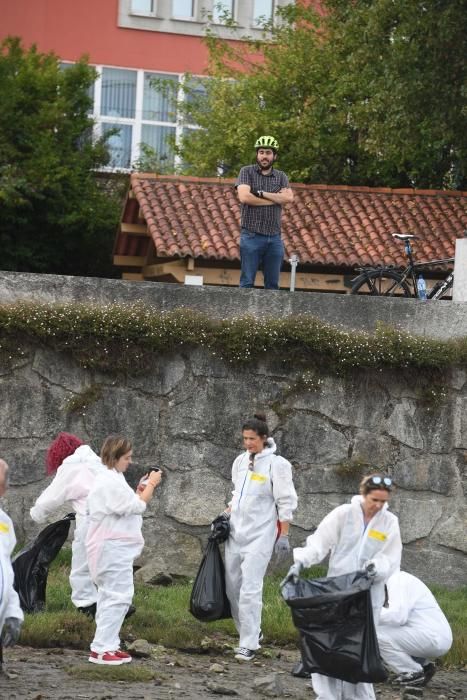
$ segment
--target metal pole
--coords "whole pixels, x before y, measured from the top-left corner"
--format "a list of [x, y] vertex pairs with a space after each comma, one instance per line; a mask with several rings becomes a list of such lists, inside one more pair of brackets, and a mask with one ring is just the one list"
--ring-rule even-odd
[[290, 291], [292, 292], [296, 290], [295, 289], [296, 269], [299, 261], [297, 254], [293, 253], [290, 257], [289, 262], [291, 266]]

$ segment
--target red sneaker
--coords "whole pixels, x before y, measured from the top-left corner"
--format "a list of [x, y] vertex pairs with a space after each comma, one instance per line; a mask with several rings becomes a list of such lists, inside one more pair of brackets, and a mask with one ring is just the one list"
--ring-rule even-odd
[[115, 652], [107, 651], [108, 652], [99, 653], [91, 651], [90, 655], [88, 659], [91, 663], [102, 665], [120, 665], [124, 663], [123, 659], [118, 656]]
[[114, 655], [121, 659], [123, 663], [130, 663], [132, 660], [132, 656], [126, 652], [121, 650], [118, 650], [113, 652]]

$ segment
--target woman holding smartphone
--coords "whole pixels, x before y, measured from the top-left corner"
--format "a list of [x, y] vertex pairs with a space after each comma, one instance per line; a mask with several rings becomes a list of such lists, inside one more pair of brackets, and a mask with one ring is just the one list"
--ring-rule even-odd
[[126, 437], [111, 435], [105, 439], [101, 451], [101, 461], [107, 468], [96, 479], [88, 497], [89, 526], [86, 542], [88, 561], [92, 579], [97, 587], [96, 631], [91, 646], [90, 662], [102, 665], [118, 665], [131, 662], [132, 657], [120, 649], [120, 629], [133, 597], [134, 590], [133, 577], [133, 561], [142, 551], [144, 544], [142, 533], [142, 514], [161, 480], [161, 471], [151, 471], [147, 477], [147, 485], [140, 484], [135, 494], [123, 475], [131, 464], [132, 452], [131, 442]]

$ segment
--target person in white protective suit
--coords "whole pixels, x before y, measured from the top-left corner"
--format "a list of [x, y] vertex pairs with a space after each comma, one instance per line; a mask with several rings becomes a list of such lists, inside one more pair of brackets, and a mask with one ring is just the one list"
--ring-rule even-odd
[[242, 660], [251, 660], [260, 646], [263, 579], [269, 562], [274, 551], [279, 564], [290, 552], [288, 536], [290, 522], [297, 505], [297, 497], [293, 482], [291, 463], [276, 454], [276, 445], [269, 432], [264, 414], [256, 414], [254, 418], [245, 422], [242, 428], [243, 441], [246, 451], [236, 458], [232, 467], [233, 497], [225, 513], [230, 517], [230, 534], [225, 546], [226, 592], [230, 603], [232, 614], [239, 636], [239, 646], [235, 651], [235, 658]]
[[132, 600], [134, 590], [133, 577], [133, 561], [142, 551], [144, 544], [142, 533], [142, 515], [161, 479], [161, 472], [153, 469], [134, 493], [123, 475], [131, 463], [132, 447], [130, 440], [120, 436], [108, 436], [104, 442], [101, 451], [101, 459], [107, 469], [98, 475], [88, 497], [87, 507], [89, 515], [89, 525], [86, 543], [89, 567], [94, 582], [98, 589], [95, 636], [90, 646], [89, 662], [104, 665], [117, 665], [132, 661], [131, 656], [120, 649], [119, 631]]
[[406, 572], [398, 571], [387, 580], [387, 607], [382, 608], [378, 625], [376, 629], [381, 656], [386, 665], [399, 675], [395, 680], [402, 685], [426, 685], [435, 673], [436, 667], [430, 660], [446, 654], [452, 645], [452, 633], [449, 623], [430, 590], [420, 579]]
[[[400, 567], [402, 547], [398, 518], [388, 511], [388, 502], [391, 496], [392, 478], [376, 474], [372, 474], [363, 478], [360, 487], [360, 495], [352, 496], [351, 503], [339, 506], [329, 513], [321, 522], [314, 533], [307, 538], [305, 548], [294, 548], [294, 564], [289, 571], [289, 575], [298, 575], [302, 568], [318, 564], [330, 553], [328, 576], [335, 576], [361, 570], [367, 570], [374, 580], [370, 590], [374, 617], [376, 625], [385, 596], [384, 585], [389, 576]], [[311, 676], [313, 689], [319, 700], [374, 700], [375, 696], [372, 684], [364, 683], [354, 684], [313, 672]]]
[[89, 572], [85, 543], [87, 530], [86, 499], [98, 473], [105, 469], [99, 456], [76, 436], [62, 431], [49, 446], [46, 457], [47, 474], [55, 474], [53, 480], [36, 501], [30, 512], [31, 518], [38, 523], [43, 523], [68, 501], [76, 514], [76, 522], [72, 546], [72, 556], [70, 576], [71, 600], [80, 611], [94, 617], [96, 609], [97, 591]]
[[[10, 517], [0, 508], [0, 633], [1, 647], [13, 646], [18, 640], [24, 616], [20, 606], [18, 595], [14, 588], [14, 574], [11, 562], [11, 555], [16, 544], [16, 538], [13, 524]], [[4, 495], [8, 486], [8, 464], [0, 458], [0, 498]], [[1, 654], [0, 656], [0, 672], [1, 670]]]

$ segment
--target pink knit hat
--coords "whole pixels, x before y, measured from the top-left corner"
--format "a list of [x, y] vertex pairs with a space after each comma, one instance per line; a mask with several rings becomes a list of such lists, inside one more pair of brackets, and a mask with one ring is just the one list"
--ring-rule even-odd
[[46, 456], [46, 470], [48, 475], [54, 474], [60, 465], [61, 465], [65, 458], [73, 454], [79, 446], [85, 444], [79, 438], [72, 434], [61, 432], [58, 435], [48, 448]]

